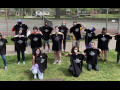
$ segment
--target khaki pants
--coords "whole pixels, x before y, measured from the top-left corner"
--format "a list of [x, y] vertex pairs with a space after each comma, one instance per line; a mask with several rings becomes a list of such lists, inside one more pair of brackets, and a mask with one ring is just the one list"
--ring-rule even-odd
[[73, 39], [72, 42], [72, 47], [77, 46], [79, 49], [80, 40], [77, 40]]

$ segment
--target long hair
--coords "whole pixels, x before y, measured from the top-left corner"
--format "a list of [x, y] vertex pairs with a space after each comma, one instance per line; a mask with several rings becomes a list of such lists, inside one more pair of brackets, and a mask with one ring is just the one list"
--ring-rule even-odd
[[43, 53], [41, 52], [40, 48], [35, 48], [34, 52], [33, 50], [33, 54], [36, 58], [36, 50], [39, 49], [40, 53], [39, 52], [38, 56]]
[[76, 47], [78, 50], [77, 52], [79, 52], [79, 49], [77, 48], [79, 47], [76, 46], [72, 47], [71, 52], [71, 53], [75, 53], [74, 50]]
[[0, 33], [1, 38], [2, 38], [2, 34]]

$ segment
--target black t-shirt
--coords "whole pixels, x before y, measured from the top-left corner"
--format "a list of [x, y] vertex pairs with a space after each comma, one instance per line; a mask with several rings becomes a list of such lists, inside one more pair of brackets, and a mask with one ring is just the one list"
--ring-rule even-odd
[[108, 43], [110, 39], [111, 39], [113, 38], [109, 35], [106, 35], [100, 34], [96, 36], [98, 39], [98, 48], [100, 48], [102, 50], [108, 50]]
[[79, 24], [76, 25], [70, 28], [70, 33], [74, 32], [73, 33], [76, 39], [77, 40], [81, 39], [81, 36], [80, 27], [83, 27]]
[[[61, 50], [61, 46], [63, 38], [63, 35], [61, 34], [52, 34], [51, 37], [53, 45], [52, 46], [52, 50], [55, 51], [60, 51]], [[59, 31], [59, 33], [60, 33], [60, 32]]]
[[5, 55], [6, 53], [6, 43], [8, 43], [8, 41], [6, 39], [2, 38], [0, 40], [0, 55]]
[[84, 53], [86, 53], [87, 59], [86, 58], [86, 63], [90, 64], [95, 65], [97, 64], [97, 60], [98, 58], [97, 57], [100, 53], [98, 49], [89, 48], [85, 50]]
[[79, 54], [75, 55], [77, 54], [72, 54], [71, 56], [70, 54], [70, 59], [71, 65], [73, 69], [73, 74], [80, 74], [82, 71], [83, 60], [85, 60], [85, 56], [83, 54]]
[[85, 44], [89, 45], [92, 40], [93, 38], [94, 40], [95, 34], [95, 33], [89, 29], [85, 29], [84, 31], [86, 31], [85, 42]]
[[50, 34], [53, 29], [52, 27], [48, 26], [43, 26], [38, 29], [42, 32], [43, 36], [43, 39], [46, 40], [50, 39]]
[[64, 35], [64, 40], [66, 40], [66, 37], [68, 28], [64, 26], [60, 26], [59, 28], [59, 32], [63, 33]]
[[18, 25], [20, 24], [16, 24], [14, 27], [15, 33], [16, 36], [20, 28], [22, 28], [22, 32], [23, 30], [22, 34], [25, 36], [27, 36], [27, 32], [28, 26], [24, 24]]
[[44, 53], [42, 54], [41, 54], [35, 58], [35, 63], [37, 63], [39, 67], [40, 72], [43, 73], [47, 68], [47, 58], [48, 56]]
[[33, 48], [42, 47], [42, 43], [41, 38], [42, 37], [44, 36], [40, 34], [32, 34], [27, 37], [31, 40], [31, 48]]
[[10, 40], [14, 41], [15, 45], [15, 51], [26, 51], [26, 42], [28, 39], [26, 37], [22, 36], [23, 37], [18, 37], [18, 35], [15, 36], [15, 37]]
[[115, 35], [116, 45], [116, 49], [114, 50], [120, 52], [120, 35]]

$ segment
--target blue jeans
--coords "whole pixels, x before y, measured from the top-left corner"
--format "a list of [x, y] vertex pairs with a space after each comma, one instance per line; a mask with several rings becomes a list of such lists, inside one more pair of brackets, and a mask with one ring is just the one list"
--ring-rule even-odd
[[[17, 51], [17, 57], [19, 63], [20, 60], [20, 51]], [[24, 62], [25, 60], [25, 56], [24, 51], [21, 51], [22, 55], [22, 58]]]
[[4, 67], [6, 67], [7, 66], [6, 57], [5, 55], [1, 55], [2, 58], [4, 63]]
[[46, 41], [48, 45], [50, 40], [50, 39], [46, 40], [43, 40], [43, 44], [46, 44]]

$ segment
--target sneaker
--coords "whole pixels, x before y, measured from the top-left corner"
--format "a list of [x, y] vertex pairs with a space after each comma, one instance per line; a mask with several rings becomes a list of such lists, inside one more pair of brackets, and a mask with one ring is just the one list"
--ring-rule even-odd
[[20, 62], [20, 60], [18, 63], [19, 66]]
[[27, 54], [26, 50], [25, 53], [26, 54]]
[[61, 61], [58, 61], [58, 65], [61, 65]]
[[45, 53], [45, 49], [44, 48], [43, 53]]
[[37, 75], [34, 75], [34, 78], [37, 78]]
[[25, 61], [23, 61], [23, 64], [25, 64]]
[[55, 64], [59, 61], [57, 59], [56, 62], [55, 60], [53, 64]]
[[50, 52], [50, 49], [48, 49], [48, 52]]
[[6, 70], [7, 70], [7, 66], [3, 69]]

